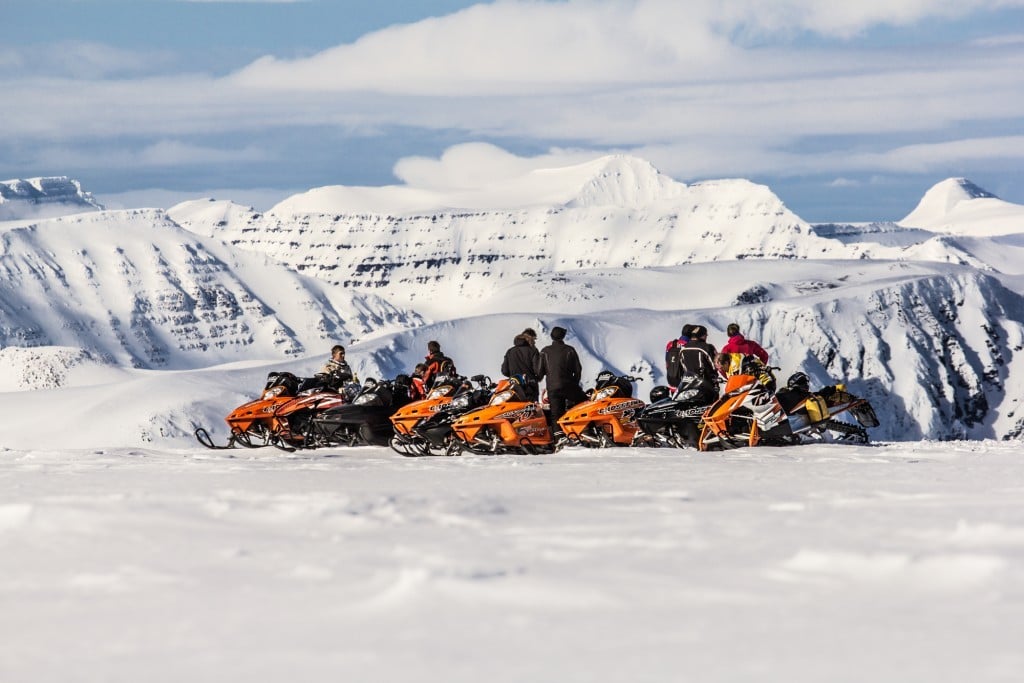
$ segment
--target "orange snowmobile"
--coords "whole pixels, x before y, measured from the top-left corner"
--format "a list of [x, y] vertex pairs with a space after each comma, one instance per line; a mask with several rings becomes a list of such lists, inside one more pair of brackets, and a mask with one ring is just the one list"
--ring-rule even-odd
[[516, 453], [534, 454], [556, 452], [562, 445], [555, 440], [542, 404], [528, 400], [521, 384], [516, 378], [510, 378], [499, 381], [488, 404], [463, 415], [452, 424], [455, 445], [462, 449], [481, 454]]
[[646, 405], [643, 401], [633, 398], [633, 383], [642, 379], [631, 376], [619, 376], [606, 370], [598, 375], [595, 386], [589, 394], [589, 400], [571, 408], [557, 421], [570, 443], [592, 447], [627, 446], [631, 444], [638, 430], [637, 417]]
[[233, 448], [237, 444], [252, 448], [268, 445], [272, 439], [272, 434], [278, 429], [274, 413], [278, 407], [290, 401], [297, 395], [301, 380], [290, 372], [270, 372], [260, 398], [243, 404], [230, 413], [225, 419], [229, 427], [231, 436], [225, 446], [216, 446], [205, 428], [196, 428], [195, 435], [198, 441], [208, 448], [215, 449]]
[[450, 378], [452, 379], [436, 383], [427, 393], [426, 397], [408, 404], [400, 409], [390, 417], [394, 427], [396, 435], [410, 437], [414, 435], [413, 428], [421, 421], [442, 409], [451, 399], [461, 385], [463, 378]]
[[[809, 391], [806, 375], [799, 373], [790, 378], [786, 388], [774, 394], [756, 375], [742, 373], [729, 377], [722, 397], [708, 408], [703, 417], [704, 426], [699, 439], [699, 450], [726, 449], [746, 446], [769, 445], [777, 446], [838, 440], [866, 444], [869, 440], [866, 428], [878, 426], [879, 422], [870, 402], [846, 391], [842, 383], [813, 392]], [[848, 412], [859, 424], [848, 423], [835, 418]]]
[[[456, 376], [438, 378], [425, 398], [408, 404], [401, 408], [390, 417], [395, 433], [390, 442], [391, 448], [402, 455], [414, 456], [443, 454], [446, 450], [444, 444], [435, 445], [436, 440], [423, 431], [427, 425], [435, 423], [439, 414], [451, 412], [455, 408], [460, 408], [464, 412], [473, 404], [468, 395], [474, 391], [473, 382], [477, 383], [481, 389], [491, 386], [491, 379], [481, 374], [469, 379]], [[465, 398], [453, 406], [453, 401], [460, 396]], [[472, 407], [479, 407], [479, 403]]]

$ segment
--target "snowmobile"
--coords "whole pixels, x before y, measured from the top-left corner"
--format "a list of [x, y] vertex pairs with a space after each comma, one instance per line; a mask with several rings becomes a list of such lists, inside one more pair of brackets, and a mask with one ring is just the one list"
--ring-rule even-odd
[[596, 378], [595, 386], [589, 393], [589, 400], [570, 408], [557, 422], [571, 444], [592, 447], [631, 446], [638, 429], [636, 417], [645, 407], [645, 402], [633, 397], [633, 382], [639, 382], [641, 378], [624, 375], [620, 376], [605, 369]]
[[315, 448], [323, 444], [319, 438], [319, 434], [313, 429], [313, 417], [324, 410], [350, 402], [362, 387], [357, 382], [347, 382], [336, 388], [331, 376], [324, 374], [318, 374], [302, 382], [296, 397], [277, 407], [274, 416], [275, 424], [271, 439], [272, 444], [288, 450], [299, 448]]
[[265, 446], [272, 442], [273, 436], [278, 427], [274, 412], [278, 407], [290, 401], [297, 395], [301, 381], [295, 374], [287, 372], [272, 372], [267, 375], [267, 380], [259, 398], [241, 405], [229, 414], [225, 419], [229, 427], [231, 435], [226, 445], [220, 446], [215, 445], [207, 430], [201, 427], [195, 430], [195, 436], [200, 443], [210, 449], [225, 449], [232, 448], [237, 444], [251, 448]]
[[[797, 373], [788, 381], [786, 389], [773, 393], [752, 374], [738, 374], [729, 378], [723, 396], [710, 407], [703, 416], [704, 425], [699, 442], [699, 450], [728, 449], [746, 446], [769, 445], [777, 446], [838, 440], [856, 443], [868, 443], [869, 439], [866, 428], [878, 426], [878, 418], [869, 402], [846, 391], [844, 385], [839, 384], [811, 393], [806, 382], [794, 382], [804, 373]], [[847, 412], [858, 424], [842, 421], [835, 418]]]
[[702, 416], [715, 400], [718, 393], [717, 387], [696, 374], [684, 374], [675, 392], [665, 385], [652, 388], [649, 403], [636, 418], [639, 428], [634, 439], [633, 446], [688, 448], [697, 448], [702, 427]]
[[556, 441], [549, 425], [548, 418], [541, 404], [528, 400], [522, 384], [514, 378], [500, 380], [487, 405], [467, 413], [455, 420], [451, 426], [455, 438], [452, 443], [451, 453], [455, 454], [463, 449], [480, 454], [519, 453], [532, 454], [551, 453], [560, 449], [561, 443]]
[[399, 410], [390, 418], [396, 433], [389, 442], [392, 449], [401, 454], [409, 457], [448, 454], [452, 439], [452, 423], [463, 414], [486, 404], [495, 388], [489, 377], [477, 375], [469, 379], [459, 378], [452, 382], [445, 381], [435, 385], [426, 399], [408, 404]]
[[379, 381], [367, 379], [359, 392], [348, 403], [340, 404], [318, 412], [312, 417], [310, 430], [317, 445], [341, 445], [345, 446], [372, 445], [386, 446], [395, 432], [389, 418], [395, 411], [411, 401], [410, 390], [411, 380], [408, 375], [399, 375], [396, 379]]
[[395, 433], [395, 438], [401, 441], [415, 439], [414, 428], [418, 423], [444, 408], [450, 401], [466, 380], [461, 377], [451, 376], [436, 379], [425, 398], [411, 402], [402, 407], [390, 417]]

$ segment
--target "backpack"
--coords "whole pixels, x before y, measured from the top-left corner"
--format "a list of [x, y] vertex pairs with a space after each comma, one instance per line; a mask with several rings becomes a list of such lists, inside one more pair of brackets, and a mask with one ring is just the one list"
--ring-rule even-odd
[[682, 373], [681, 350], [686, 347], [684, 343], [677, 339], [673, 339], [668, 342], [666, 346], [666, 369], [667, 381], [670, 386], [674, 387], [678, 385], [682, 378]]

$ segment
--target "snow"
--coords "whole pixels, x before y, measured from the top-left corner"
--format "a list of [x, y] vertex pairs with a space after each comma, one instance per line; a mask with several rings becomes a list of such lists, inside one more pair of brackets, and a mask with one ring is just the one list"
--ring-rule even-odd
[[1013, 681], [1024, 665], [1018, 634], [1024, 615], [1024, 516], [1020, 442], [920, 442], [863, 447], [828, 445], [704, 454], [690, 451], [568, 449], [556, 455], [406, 459], [380, 448], [332, 449], [294, 456], [273, 450], [218, 452], [195, 449], [100, 448], [5, 450], [0, 458], [0, 537], [4, 545], [1, 675], [4, 680], [209, 681], [235, 680], [606, 681], [712, 680], [717, 681]]

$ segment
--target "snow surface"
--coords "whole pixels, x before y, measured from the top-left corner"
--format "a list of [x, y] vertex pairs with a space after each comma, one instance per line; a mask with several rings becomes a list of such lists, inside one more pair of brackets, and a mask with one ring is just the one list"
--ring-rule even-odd
[[108, 448], [3, 450], [0, 454], [0, 540], [3, 550], [0, 680], [42, 683], [70, 681], [414, 681], [463, 682], [575, 681], [1012, 682], [1024, 668], [1020, 639], [1024, 618], [1024, 463], [1020, 442], [917, 442], [864, 447], [827, 445], [708, 454], [663, 450], [567, 450], [555, 455], [407, 459], [380, 448], [334, 449], [296, 456], [273, 450], [222, 452], [186, 449]]

